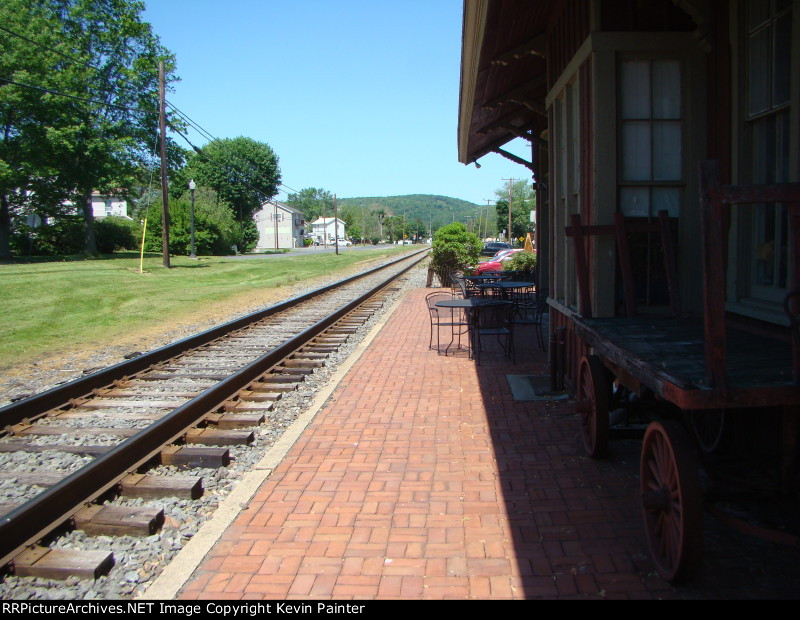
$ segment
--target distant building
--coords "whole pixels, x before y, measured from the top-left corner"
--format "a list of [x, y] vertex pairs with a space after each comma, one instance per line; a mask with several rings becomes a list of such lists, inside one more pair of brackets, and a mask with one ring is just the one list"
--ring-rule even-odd
[[[127, 202], [123, 198], [110, 194], [104, 194], [93, 190], [91, 199], [94, 218], [101, 218], [111, 216], [122, 217], [130, 219], [127, 213]], [[66, 213], [75, 215], [83, 213], [83, 209], [78, 206], [72, 201], [66, 201], [61, 204], [67, 208]]]
[[337, 237], [340, 239], [346, 239], [346, 230], [344, 221], [337, 218], [319, 218], [312, 223], [312, 237], [316, 243], [325, 244], [334, 244]]
[[268, 201], [262, 205], [261, 209], [255, 213], [254, 218], [259, 234], [259, 239], [255, 250], [277, 249], [299, 247], [303, 247], [303, 239], [306, 234], [306, 224], [303, 213], [283, 203], [276, 201]]
[[92, 194], [92, 200], [93, 214], [95, 218], [111, 216], [115, 216], [128, 218], [127, 209], [127, 202], [123, 199], [119, 197], [94, 191]]

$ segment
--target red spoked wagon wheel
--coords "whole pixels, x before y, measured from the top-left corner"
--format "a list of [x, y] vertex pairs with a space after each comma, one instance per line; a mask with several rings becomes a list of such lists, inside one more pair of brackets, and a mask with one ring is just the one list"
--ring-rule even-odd
[[585, 448], [588, 455], [594, 458], [606, 456], [608, 449], [609, 417], [609, 403], [610, 399], [608, 382], [606, 380], [605, 368], [599, 358], [594, 355], [589, 355], [582, 358], [579, 369], [578, 380], [578, 399], [574, 408], [580, 417], [581, 432]]
[[702, 500], [696, 474], [697, 468], [687, 437], [679, 425], [672, 422], [652, 422], [646, 430], [642, 446], [640, 468], [640, 482], [646, 539], [654, 564], [663, 578], [669, 581], [676, 581], [691, 574], [702, 554]]
[[705, 454], [712, 454], [719, 448], [722, 443], [726, 428], [726, 412], [723, 408], [716, 410], [711, 410], [694, 412], [690, 412], [689, 417], [690, 422], [699, 446]]

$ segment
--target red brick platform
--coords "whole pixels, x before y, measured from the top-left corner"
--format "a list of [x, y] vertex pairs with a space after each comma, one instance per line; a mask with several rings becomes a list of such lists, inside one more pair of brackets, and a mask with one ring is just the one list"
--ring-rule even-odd
[[717, 575], [694, 587], [676, 588], [661, 580], [651, 568], [644, 543], [638, 500], [638, 442], [619, 442], [608, 461], [596, 462], [583, 455], [572, 402], [515, 402], [505, 375], [547, 374], [544, 354], [531, 342], [518, 347], [516, 364], [509, 363], [496, 351], [488, 351], [479, 367], [462, 352], [446, 357], [428, 349], [429, 321], [423, 298], [431, 289], [412, 290], [338, 387], [332, 397], [181, 590], [179, 598], [356, 599], [571, 599], [736, 598], [747, 591]]

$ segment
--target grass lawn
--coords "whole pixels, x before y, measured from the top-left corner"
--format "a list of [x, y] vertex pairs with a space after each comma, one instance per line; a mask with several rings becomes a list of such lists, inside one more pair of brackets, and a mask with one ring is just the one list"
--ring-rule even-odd
[[165, 332], [170, 326], [272, 305], [289, 294], [282, 287], [332, 274], [341, 278], [367, 268], [372, 261], [405, 252], [408, 248], [388, 248], [302, 255], [281, 255], [253, 258], [205, 257], [195, 260], [184, 257], [171, 257], [171, 269], [163, 268], [161, 255], [145, 256], [143, 273], [139, 273], [139, 254], [123, 254], [103, 259], [54, 262], [23, 262], [0, 265], [0, 370], [69, 350], [101, 347], [144, 331]]

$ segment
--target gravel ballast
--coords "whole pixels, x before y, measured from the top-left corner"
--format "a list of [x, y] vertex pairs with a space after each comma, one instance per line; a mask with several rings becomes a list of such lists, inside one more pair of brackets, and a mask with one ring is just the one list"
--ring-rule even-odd
[[[141, 595], [179, 551], [190, 541], [247, 472], [253, 468], [292, 424], [307, 410], [321, 389], [329, 383], [339, 365], [351, 355], [363, 338], [400, 296], [411, 289], [425, 286], [427, 273], [424, 263], [407, 272], [400, 290], [389, 297], [383, 307], [336, 352], [329, 356], [325, 365], [309, 375], [296, 391], [288, 393], [279, 401], [265, 424], [255, 428], [255, 441], [248, 447], [231, 446], [232, 463], [227, 467], [216, 469], [180, 469], [161, 466], [147, 473], [155, 475], [178, 473], [182, 476], [198, 476], [203, 478], [204, 495], [198, 500], [165, 499], [153, 500], [116, 499], [114, 504], [136, 506], [153, 505], [164, 509], [167, 521], [158, 533], [145, 537], [121, 537], [89, 536], [80, 531], [72, 531], [53, 542], [52, 547], [112, 551], [116, 562], [109, 574], [94, 580], [69, 579], [62, 581], [7, 576], [0, 585], [0, 597], [4, 599], [33, 600], [131, 599]], [[116, 357], [105, 350], [92, 359], [91, 367], [106, 366], [120, 361], [126, 352], [116, 351]], [[56, 374], [50, 376], [52, 383], [42, 382], [43, 376], [36, 377], [29, 386], [18, 386], [18, 392], [34, 386], [33, 381], [39, 381], [34, 391], [41, 391], [64, 379]], [[76, 456], [65, 454], [64, 469], [76, 468]], [[288, 299], [306, 292], [301, 287], [296, 287], [287, 294]], [[215, 324], [235, 319], [250, 312], [233, 313]], [[13, 465], [30, 470], [35, 463], [26, 462]], [[211, 327], [198, 325], [193, 332]], [[164, 345], [160, 342], [155, 342], [152, 348]], [[316, 282], [314, 288], [325, 284]], [[189, 334], [179, 334], [176, 339]]]

